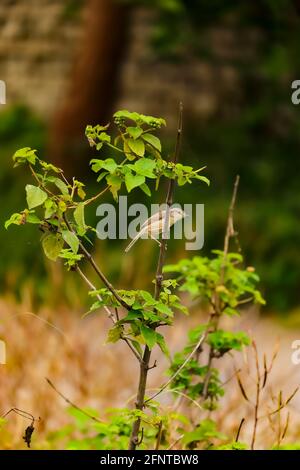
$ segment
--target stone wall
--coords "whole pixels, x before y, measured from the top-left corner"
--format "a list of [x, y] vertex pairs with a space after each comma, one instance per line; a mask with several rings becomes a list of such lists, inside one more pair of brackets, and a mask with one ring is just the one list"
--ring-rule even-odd
[[5, 81], [7, 85], [7, 104], [14, 103], [24, 103], [28, 105], [46, 119], [52, 113], [66, 86], [75, 51], [82, 33], [80, 18], [65, 18], [66, 1], [62, 0], [1, 0], [0, 5], [0, 79]]
[[[231, 94], [236, 99], [239, 87], [239, 77], [234, 67], [228, 65], [229, 61], [222, 59], [235, 58], [237, 54], [243, 54], [245, 62], [251, 58], [257, 45], [257, 36], [250, 31], [246, 31], [244, 37], [239, 37], [237, 47], [237, 39], [229, 29], [210, 31], [208, 39], [213, 46], [216, 54], [221, 60], [214, 65], [192, 59], [175, 64], [159, 61], [151, 51], [150, 42], [151, 29], [153, 22], [152, 14], [142, 9], [135, 12], [129, 34], [129, 46], [121, 72], [121, 91], [118, 106], [147, 113], [165, 116], [173, 127], [176, 120], [176, 109], [180, 100], [184, 100], [185, 108], [198, 117], [209, 117], [216, 112], [222, 103], [223, 95]], [[1, 0], [0, 7], [0, 79], [7, 82], [7, 103], [21, 102], [27, 104], [46, 119], [51, 115], [59, 100], [64, 96], [75, 54], [82, 38], [84, 9], [80, 10], [76, 16], [66, 18], [65, 13], [66, 6], [70, 0]]]

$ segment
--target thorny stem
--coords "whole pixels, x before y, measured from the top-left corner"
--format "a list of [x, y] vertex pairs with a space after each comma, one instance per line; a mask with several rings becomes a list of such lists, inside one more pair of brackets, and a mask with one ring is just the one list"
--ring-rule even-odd
[[[167, 237], [166, 235], [168, 231], [170, 206], [172, 205], [173, 201], [175, 185], [175, 180], [171, 179], [169, 181], [166, 202], [166, 213], [163, 230], [156, 273], [155, 292], [154, 296], [156, 300], [159, 298], [161, 292], [163, 279], [163, 269], [167, 244]], [[139, 380], [136, 403], [136, 410], [143, 410], [145, 403], [145, 396], [148, 372], [151, 355], [151, 351], [147, 345], [146, 345], [144, 349], [143, 359], [140, 365], [140, 371]], [[176, 144], [173, 161], [175, 164], [178, 160], [181, 146], [182, 129], [183, 107], [182, 103], [179, 104], [179, 113]], [[139, 434], [141, 422], [139, 417], [133, 424], [129, 445], [129, 450], [135, 450], [139, 442]]]

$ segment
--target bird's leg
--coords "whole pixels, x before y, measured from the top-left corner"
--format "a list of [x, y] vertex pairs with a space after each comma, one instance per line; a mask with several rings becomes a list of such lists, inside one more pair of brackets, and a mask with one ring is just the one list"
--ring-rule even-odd
[[160, 248], [161, 246], [161, 242], [156, 238], [152, 235], [150, 233], [150, 237], [159, 244]]

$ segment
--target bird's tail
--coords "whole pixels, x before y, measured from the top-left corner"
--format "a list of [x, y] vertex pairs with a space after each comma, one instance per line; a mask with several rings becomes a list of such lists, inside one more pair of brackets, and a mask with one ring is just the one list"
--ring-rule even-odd
[[139, 232], [132, 240], [129, 244], [125, 249], [125, 253], [127, 253], [136, 242], [141, 236], [141, 232]]

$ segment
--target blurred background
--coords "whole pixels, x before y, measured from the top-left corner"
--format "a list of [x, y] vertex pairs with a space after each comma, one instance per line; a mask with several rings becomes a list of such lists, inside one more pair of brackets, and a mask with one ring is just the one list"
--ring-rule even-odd
[[[227, 210], [235, 175], [240, 174], [241, 180], [235, 219], [242, 249], [248, 263], [255, 266], [262, 279], [262, 289], [268, 304], [263, 314], [275, 316], [280, 325], [299, 326], [300, 282], [300, 223], [299, 173], [300, 165], [300, 108], [291, 103], [291, 82], [300, 78], [300, 47], [299, 42], [300, 4], [299, 0], [258, 0], [254, 2], [224, 0], [0, 0], [0, 77], [7, 85], [7, 104], [0, 107], [0, 227], [11, 213], [24, 209], [24, 186], [30, 179], [24, 168], [13, 170], [11, 156], [19, 148], [27, 146], [38, 149], [39, 156], [59, 165], [71, 176], [77, 176], [88, 185], [90, 194], [97, 189], [94, 175], [88, 169], [87, 161], [93, 155], [83, 134], [86, 124], [108, 123], [114, 111], [122, 108], [165, 118], [168, 126], [161, 133], [166, 155], [173, 151], [179, 100], [184, 102], [184, 131], [181, 161], [199, 167], [207, 165], [205, 173], [211, 180], [210, 189], [202, 185], [175, 190], [177, 203], [205, 203], [205, 243], [202, 255], [222, 246]], [[0, 334], [8, 337], [18, 352], [15, 362], [20, 373], [24, 366], [22, 354], [29, 329], [34, 338], [44, 332], [45, 339], [35, 344], [50, 346], [53, 330], [33, 316], [43, 311], [42, 321], [57, 322], [64, 332], [74, 326], [88, 304], [85, 289], [72, 273], [66, 274], [59, 264], [52, 265], [45, 260], [40, 249], [40, 236], [33, 226], [0, 230], [0, 281], [3, 318], [0, 325]], [[139, 243], [129, 256], [120, 260], [121, 242], [95, 242], [96, 257], [105, 262], [106, 274], [119, 286], [145, 287], [152, 280], [156, 259], [156, 245]], [[32, 399], [32, 382], [23, 384], [21, 376], [11, 383], [8, 367], [2, 372], [4, 382], [18, 402]], [[86, 346], [79, 330], [72, 339], [78, 342], [77, 359], [83, 358], [81, 349], [99, 347], [96, 341]], [[185, 256], [183, 244], [176, 244], [168, 251], [169, 261]], [[94, 323], [87, 323], [86, 335], [95, 333]], [[82, 390], [83, 396], [95, 396], [95, 390]], [[89, 214], [91, 223], [96, 223], [95, 208]], [[142, 200], [136, 192], [129, 201]], [[62, 383], [66, 380], [65, 371], [60, 372]], [[26, 312], [33, 317], [18, 318]]]

